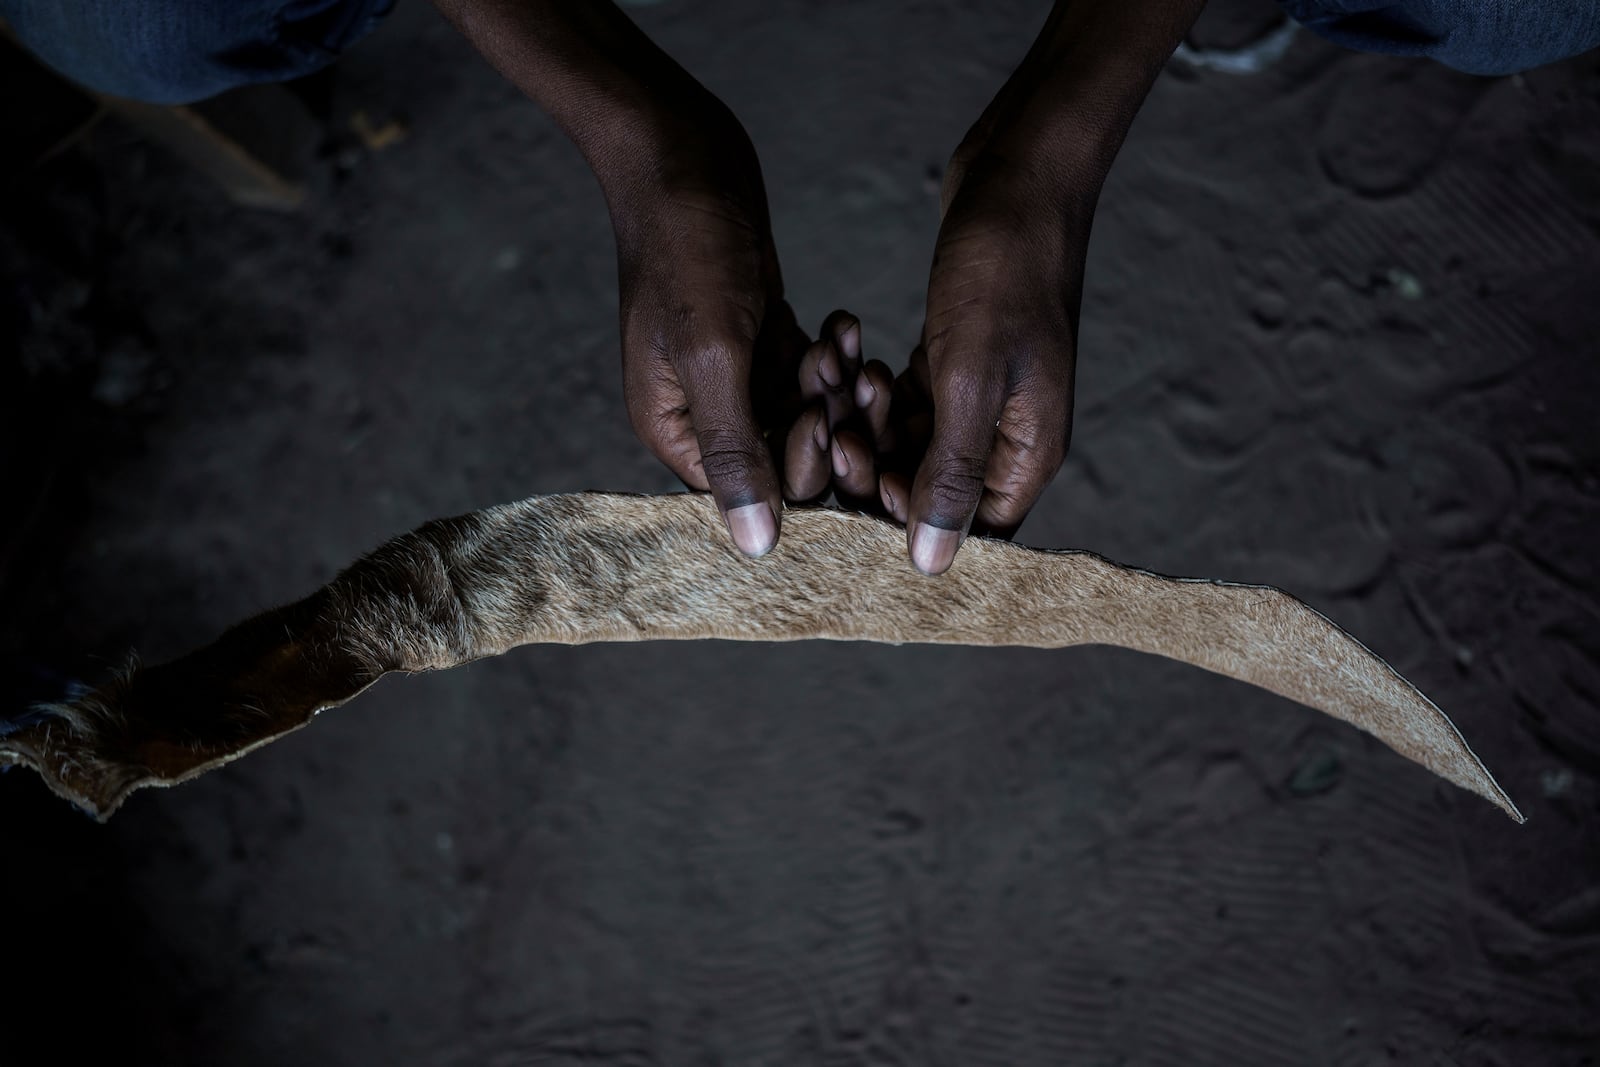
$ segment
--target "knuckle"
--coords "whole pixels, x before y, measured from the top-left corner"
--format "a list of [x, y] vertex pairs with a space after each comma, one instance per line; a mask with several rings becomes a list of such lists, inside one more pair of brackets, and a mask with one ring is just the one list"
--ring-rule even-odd
[[670, 395], [663, 390], [650, 388], [634, 389], [625, 386], [625, 408], [631, 428], [640, 441], [659, 455], [678, 435], [677, 417], [683, 412], [681, 395], [676, 406], [670, 402]]
[[983, 490], [986, 470], [986, 458], [967, 455], [944, 457], [932, 471], [927, 485], [927, 498], [931, 515], [954, 520], [964, 518], [976, 504]]
[[753, 345], [759, 318], [749, 309], [731, 302], [708, 306], [705, 300], [680, 300], [666, 302], [636, 301], [623, 312], [622, 330], [625, 351], [645, 353], [676, 369], [713, 368], [732, 364]]
[[1007, 436], [1018, 447], [1046, 458], [1064, 458], [1072, 421], [1072, 369], [1056, 365], [1036, 366], [1020, 377], [1007, 403]]
[[708, 479], [715, 485], [741, 484], [750, 480], [760, 458], [758, 442], [746, 435], [728, 431], [711, 431], [700, 434], [700, 450], [702, 466]]
[[1023, 418], [1007, 424], [1002, 430], [1003, 440], [1019, 455], [1026, 458], [1030, 465], [1057, 469], [1065, 459], [1069, 430], [1070, 418], [1047, 416], [1040, 418]]
[[842, 308], [835, 308], [826, 317], [823, 324], [823, 332], [825, 333], [829, 330], [846, 328], [850, 323], [857, 321], [855, 316], [847, 310]]

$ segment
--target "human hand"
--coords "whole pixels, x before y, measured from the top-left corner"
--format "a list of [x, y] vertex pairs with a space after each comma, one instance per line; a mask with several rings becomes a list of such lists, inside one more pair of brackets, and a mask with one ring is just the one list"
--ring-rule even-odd
[[778, 427], [807, 339], [786, 302], [758, 160], [747, 135], [730, 111], [712, 102], [673, 136], [661, 138], [662, 151], [635, 180], [608, 183], [618, 253], [625, 399], [632, 427], [645, 445], [689, 487], [711, 491], [738, 547], [749, 556], [762, 556], [777, 543], [783, 495], [765, 433]]
[[1063, 462], [1070, 434], [1078, 317], [1091, 221], [1106, 174], [1154, 80], [1201, 10], [1204, 0], [1134, 0], [1117, 4], [1057, 0], [1029, 52], [953, 154], [942, 193], [942, 222], [930, 278], [922, 341], [896, 388], [894, 424], [925, 425], [925, 435], [904, 431], [879, 485], [886, 510], [907, 526], [910, 555], [918, 569], [933, 575], [948, 569], [969, 529], [1004, 537], [1012, 536]]
[[794, 502], [818, 502], [834, 491], [841, 505], [856, 510], [879, 512], [878, 472], [880, 459], [893, 455], [894, 438], [890, 425], [890, 400], [895, 376], [885, 362], [863, 360], [860, 320], [848, 311], [836, 309], [823, 323], [816, 342], [809, 346], [799, 364], [796, 380], [799, 407], [788, 432], [784, 451], [783, 488], [785, 499]]
[[970, 137], [953, 159], [943, 194], [944, 214], [932, 266], [922, 338], [895, 390], [898, 462], [890, 460], [879, 484], [884, 508], [907, 527], [911, 562], [926, 575], [947, 571], [969, 529], [992, 536], [1011, 537], [1064, 461], [1070, 435], [1078, 318], [1086, 243], [1098, 186], [1097, 174], [1077, 183], [1056, 171], [1036, 169], [1011, 154], [972, 147]]
[[435, 0], [442, 11], [495, 66], [542, 106], [582, 152], [602, 187], [611, 214], [618, 252], [625, 399], [633, 428], [646, 445], [691, 488], [711, 491], [737, 545], [749, 555], [762, 555], [776, 543], [782, 503], [777, 475], [763, 432], [779, 417], [782, 395], [794, 392], [794, 367], [807, 343], [785, 301], [760, 169], [750, 139], [731, 111], [655, 44], [613, 4], [573, 3], [566, 0]]
[[[1057, 0], [1030, 52], [958, 149], [946, 179], [944, 218], [929, 287], [927, 317], [910, 372], [892, 385], [904, 429], [875, 430], [870, 396], [850, 427], [829, 414], [844, 383], [886, 393], [866, 369], [835, 386], [822, 359], [828, 344], [847, 361], [845, 335], [826, 336], [810, 371], [824, 386], [807, 414], [784, 443], [796, 470], [790, 491], [816, 489], [817, 457], [826, 450], [842, 499], [871, 501], [864, 473], [877, 471], [881, 502], [909, 528], [912, 559], [928, 574], [947, 570], [967, 530], [1012, 534], [1065, 456], [1084, 248], [1100, 182], [1154, 78], [1197, 15], [1204, 0], [1131, 0], [1123, 5]], [[499, 70], [545, 108], [588, 159], [606, 193], [618, 239], [626, 398], [635, 432], [688, 486], [711, 490], [740, 548], [758, 556], [776, 543], [783, 494], [764, 440], [806, 342], [785, 302], [756, 153], [738, 120], [615, 7], [548, 0], [435, 0], [441, 9]]]

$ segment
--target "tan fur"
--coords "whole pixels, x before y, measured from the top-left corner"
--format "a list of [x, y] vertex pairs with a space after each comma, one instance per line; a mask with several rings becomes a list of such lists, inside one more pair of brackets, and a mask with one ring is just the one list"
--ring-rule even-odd
[[1104, 643], [1160, 655], [1257, 685], [1352, 723], [1431, 771], [1492, 801], [1518, 822], [1522, 817], [1443, 713], [1380, 659], [1316, 611], [1274, 588], [1173, 579], [1123, 567], [1089, 553], [1043, 551], [974, 538], [944, 577], [920, 577], [906, 563], [903, 530], [873, 518], [823, 509], [787, 510], [779, 547], [765, 559], [747, 560], [733, 548], [709, 497], [579, 494], [539, 497], [425, 525], [367, 555], [306, 600], [250, 619], [206, 647], [170, 664], [134, 671], [0, 741], [0, 760], [33, 766], [55, 791], [103, 820], [137, 787], [174, 784], [238, 757], [358, 694], [384, 673], [445, 669], [529, 643], [707, 639], [778, 641], [816, 639], [1043, 647]]

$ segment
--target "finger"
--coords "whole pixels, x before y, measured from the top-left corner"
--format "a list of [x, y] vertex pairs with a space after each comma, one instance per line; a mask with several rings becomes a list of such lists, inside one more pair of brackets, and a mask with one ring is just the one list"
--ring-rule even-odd
[[825, 406], [830, 426], [836, 426], [848, 415], [853, 405], [853, 376], [849, 375], [836, 345], [830, 338], [824, 338], [812, 343], [801, 361], [798, 373], [801, 398], [808, 404], [820, 401]]
[[782, 372], [791, 375], [810, 342], [810, 338], [800, 326], [791, 305], [784, 299], [769, 303], [757, 343], [759, 350], [767, 350], [767, 344], [774, 355], [773, 361]]
[[708, 344], [676, 362], [696, 434], [701, 470], [737, 546], [748, 556], [759, 557], [772, 549], [777, 541], [782, 498], [774, 464], [765, 439], [758, 428], [751, 400], [749, 359], [730, 344]]
[[647, 380], [635, 380], [626, 374], [624, 390], [630, 423], [640, 441], [690, 489], [704, 491], [709, 488], [700, 461], [698, 441], [688, 413], [687, 402], [676, 379], [669, 373], [662, 376], [650, 375]]
[[878, 512], [877, 473], [873, 451], [865, 439], [858, 433], [849, 429], [834, 431], [830, 453], [830, 461], [833, 484], [842, 505], [853, 508]]
[[882, 466], [911, 476], [920, 465], [932, 434], [933, 422], [932, 401], [917, 380], [915, 364], [894, 380], [891, 392], [889, 420], [893, 449]]
[[879, 477], [880, 500], [886, 512], [898, 523], [903, 526], [907, 523], [911, 483], [905, 475], [897, 472], [886, 472]]
[[933, 431], [933, 406], [931, 377], [925, 348], [919, 344], [911, 354], [907, 370], [895, 379], [892, 392], [892, 406], [891, 421], [895, 429], [898, 450], [915, 457], [917, 465]]
[[983, 362], [976, 352], [957, 355], [933, 375], [935, 412], [933, 434], [913, 482], [909, 512], [909, 546], [913, 564], [924, 574], [939, 575], [949, 568], [979, 506], [1005, 395], [1005, 382], [996, 364]]
[[876, 453], [885, 454], [893, 449], [893, 435], [890, 428], [891, 402], [894, 378], [888, 366], [881, 361], [874, 360], [865, 364], [855, 383], [854, 398], [858, 422], [866, 428], [871, 446]]
[[752, 394], [759, 424], [774, 439], [798, 419], [803, 406], [798, 385], [798, 367], [811, 341], [800, 327], [789, 304], [781, 299], [770, 303], [756, 342], [752, 370]]
[[1004, 405], [985, 476], [985, 487], [971, 527], [976, 533], [1010, 539], [1063, 465], [1070, 434], [1070, 389], [1064, 399], [1056, 389], [1018, 391]]
[[824, 321], [818, 335], [819, 339], [833, 341], [849, 376], [853, 377], [855, 371], [860, 367], [862, 359], [861, 327], [859, 318], [846, 310], [836, 308]]
[[931, 400], [933, 393], [933, 384], [928, 355], [924, 345], [918, 344], [913, 350], [909, 358], [907, 372], [910, 383], [916, 386], [924, 396]]
[[793, 502], [810, 502], [820, 499], [828, 490], [831, 476], [829, 449], [831, 443], [825, 409], [819, 403], [803, 412], [789, 431], [786, 442], [783, 478], [784, 499]]

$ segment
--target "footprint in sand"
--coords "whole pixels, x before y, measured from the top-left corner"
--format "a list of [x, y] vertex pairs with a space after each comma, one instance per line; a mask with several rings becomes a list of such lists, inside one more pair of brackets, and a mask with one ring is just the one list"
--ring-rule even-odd
[[1431, 552], [1442, 549], [1466, 549], [1494, 539], [1517, 498], [1517, 480], [1510, 461], [1488, 442], [1424, 423], [1399, 429], [1376, 444], [1377, 470], [1365, 483], [1367, 512], [1373, 523], [1385, 530], [1397, 544]]
[[1374, 56], [1352, 58], [1343, 69], [1339, 86], [1317, 132], [1318, 157], [1330, 181], [1367, 198], [1402, 196], [1421, 185], [1444, 154], [1457, 128], [1492, 81], [1464, 75], [1434, 63], [1397, 64]]

